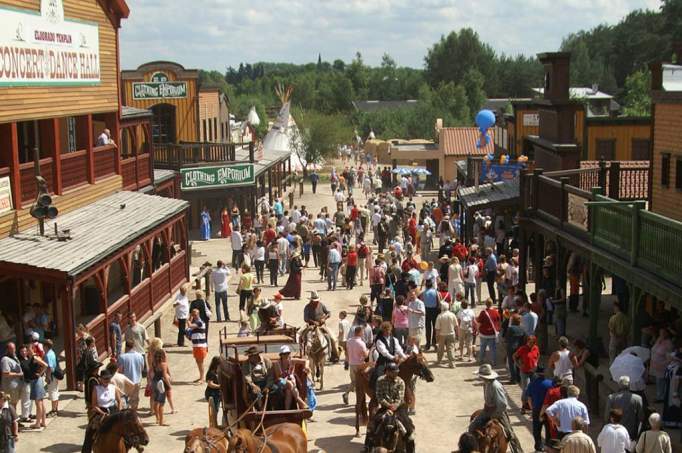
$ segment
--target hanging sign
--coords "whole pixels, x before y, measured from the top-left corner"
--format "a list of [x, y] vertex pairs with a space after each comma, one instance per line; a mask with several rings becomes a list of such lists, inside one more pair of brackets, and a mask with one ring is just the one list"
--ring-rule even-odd
[[8, 177], [2, 177], [0, 180], [0, 214], [4, 214], [4, 213], [12, 210], [13, 206], [11, 189], [10, 178]]
[[526, 127], [535, 127], [539, 126], [539, 114], [537, 113], [525, 113], [527, 114], [523, 114], [523, 126]]
[[187, 86], [186, 82], [180, 81], [169, 81], [167, 75], [161, 71], [153, 74], [149, 82], [133, 82], [133, 99], [137, 100], [154, 99], [178, 99], [187, 97]]
[[97, 24], [87, 22], [64, 19], [63, 5], [61, 0], [41, 0], [41, 13], [29, 10], [0, 7], [0, 86], [49, 86], [72, 85], [91, 85], [100, 83], [99, 29]]
[[255, 183], [255, 173], [253, 164], [236, 164], [230, 165], [190, 168], [184, 168], [180, 170], [181, 176], [181, 190], [187, 190], [208, 189], [246, 185]]

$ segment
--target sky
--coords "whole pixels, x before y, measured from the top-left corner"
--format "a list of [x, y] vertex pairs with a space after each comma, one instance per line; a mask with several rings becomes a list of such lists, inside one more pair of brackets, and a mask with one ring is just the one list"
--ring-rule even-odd
[[402, 66], [422, 68], [427, 50], [444, 35], [464, 27], [472, 28], [498, 52], [513, 55], [558, 50], [563, 37], [572, 32], [593, 27], [602, 23], [614, 24], [631, 11], [637, 9], [659, 9], [660, 0], [171, 0], [126, 0], [132, 12], [120, 31], [122, 69], [133, 69], [143, 63], [155, 60], [171, 60], [190, 68], [224, 70], [229, 66], [237, 67], [240, 62], [281, 62], [302, 63], [315, 62], [319, 53], [325, 62], [340, 59], [350, 63], [357, 51], [361, 52], [366, 64], [378, 65], [383, 54], [388, 53]]

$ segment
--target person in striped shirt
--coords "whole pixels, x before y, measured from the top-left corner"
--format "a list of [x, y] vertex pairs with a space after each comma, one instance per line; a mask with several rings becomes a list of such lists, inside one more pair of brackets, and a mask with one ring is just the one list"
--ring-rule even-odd
[[206, 331], [206, 325], [200, 316], [200, 313], [198, 309], [193, 309], [190, 314], [189, 325], [187, 333], [192, 343], [193, 356], [196, 362], [199, 373], [199, 379], [194, 381], [197, 385], [204, 384], [204, 362], [208, 352], [208, 347]]

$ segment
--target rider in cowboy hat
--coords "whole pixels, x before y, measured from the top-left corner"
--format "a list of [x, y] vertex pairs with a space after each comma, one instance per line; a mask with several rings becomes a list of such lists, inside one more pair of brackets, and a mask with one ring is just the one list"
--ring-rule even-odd
[[483, 380], [484, 398], [484, 406], [483, 410], [478, 416], [474, 418], [469, 426], [469, 432], [474, 432], [483, 429], [490, 419], [495, 419], [502, 425], [509, 440], [512, 453], [524, 453], [519, 441], [514, 432], [507, 414], [508, 403], [505, 390], [503, 386], [497, 379], [499, 375], [492, 368], [490, 364], [483, 364], [475, 374]]
[[309, 302], [304, 308], [304, 320], [308, 325], [310, 327], [318, 327], [322, 331], [330, 345], [329, 349], [331, 356], [331, 362], [336, 363], [339, 359], [336, 339], [334, 337], [324, 324], [327, 319], [331, 317], [331, 313], [321, 301], [317, 291], [311, 291]]
[[248, 358], [246, 362], [241, 365], [242, 371], [250, 396], [255, 399], [265, 388], [271, 387], [274, 381], [271, 361], [266, 357], [260, 355], [262, 351], [256, 346], [250, 346], [245, 352]]

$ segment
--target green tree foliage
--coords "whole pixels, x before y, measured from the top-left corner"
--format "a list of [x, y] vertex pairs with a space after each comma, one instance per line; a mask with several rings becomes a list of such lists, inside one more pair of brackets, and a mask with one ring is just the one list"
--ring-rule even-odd
[[309, 163], [319, 163], [324, 159], [334, 155], [339, 145], [350, 142], [353, 137], [353, 130], [346, 115], [338, 114], [326, 114], [311, 110], [297, 109], [293, 110], [292, 114], [298, 126], [298, 135], [292, 136], [292, 146], [302, 159]]
[[651, 102], [650, 92], [651, 76], [649, 71], [640, 70], [627, 77], [625, 82], [623, 100], [623, 114], [630, 116], [647, 116], [650, 114]]

